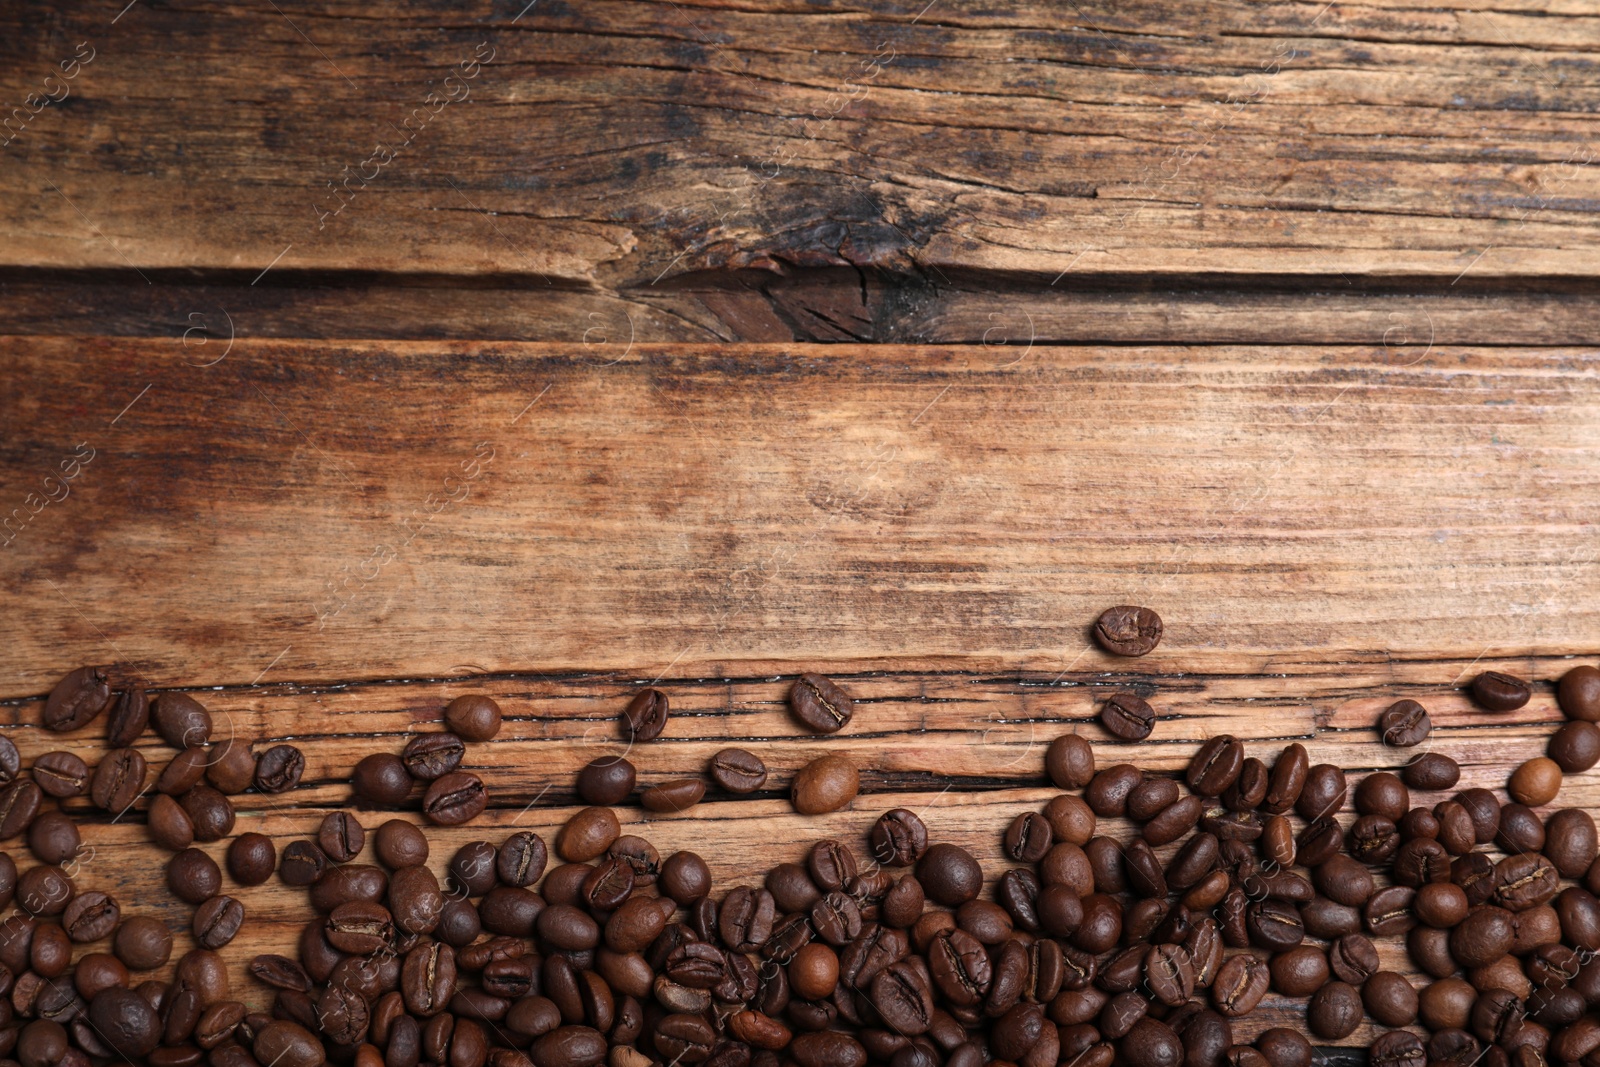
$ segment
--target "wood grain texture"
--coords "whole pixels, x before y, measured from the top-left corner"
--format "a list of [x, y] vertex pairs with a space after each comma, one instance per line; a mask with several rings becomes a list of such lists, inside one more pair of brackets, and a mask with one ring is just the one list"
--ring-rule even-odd
[[[228, 354], [175, 341], [0, 339], [11, 386], [1, 398], [0, 488], [12, 606], [0, 660], [3, 695], [37, 694], [79, 661], [117, 662], [171, 686], [567, 670], [754, 676], [820, 660], [842, 669], [1123, 670], [1086, 643], [1086, 625], [1110, 603], [1153, 603], [1169, 620], [1165, 648], [1183, 652], [1186, 670], [1257, 673], [1371, 653], [1385, 661], [1593, 650], [1598, 584], [1590, 500], [1600, 468], [1600, 393], [1592, 351], [1436, 348], [1413, 366], [1392, 366], [1384, 349], [1209, 348], [1202, 359], [1174, 348], [649, 347], [237, 342]], [[47, 477], [93, 451], [65, 486]]]
[[[268, 268], [512, 277], [521, 285], [616, 289], [697, 271], [796, 266], [876, 267], [935, 278], [965, 269], [1053, 279], [1066, 273], [1375, 276], [1591, 277], [1595, 271], [1598, 18], [1582, 5], [1254, 3], [980, 4], [965, 0], [874, 5], [599, 2], [408, 4], [379, 16], [347, 1], [319, 7], [108, 3], [62, 12], [11, 1], [0, 56], [0, 95], [11, 118], [0, 176], [0, 242], [6, 266], [221, 272], [246, 283]], [[60, 66], [92, 53], [63, 84]]]

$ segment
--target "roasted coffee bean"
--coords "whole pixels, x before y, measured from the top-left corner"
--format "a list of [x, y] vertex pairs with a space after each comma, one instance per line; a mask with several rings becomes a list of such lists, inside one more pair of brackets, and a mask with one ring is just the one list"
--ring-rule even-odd
[[1490, 963], [1506, 954], [1511, 946], [1514, 930], [1511, 913], [1498, 906], [1484, 905], [1471, 910], [1465, 919], [1449, 932], [1449, 946], [1452, 957], [1463, 967], [1477, 967]]
[[207, 749], [197, 746], [183, 750], [169, 762], [159, 775], [156, 784], [157, 792], [176, 797], [189, 791], [203, 779], [210, 755]]
[[[1600, 728], [1593, 723], [1582, 720], [1574, 720], [1566, 723], [1553, 734], [1549, 742], [1547, 754], [1563, 772], [1570, 774], [1588, 771], [1600, 762]], [[35, 778], [39, 777], [36, 763]]]
[[305, 992], [311, 988], [312, 982], [302, 966], [294, 960], [279, 955], [264, 954], [255, 956], [248, 968], [251, 975], [267, 985], [277, 989], [290, 989]]
[[[1204, 814], [1204, 807], [1199, 796], [1190, 795], [1182, 798], [1168, 806], [1150, 820], [1141, 831], [1142, 840], [1153, 846], [1162, 846], [1185, 837], [1201, 820]], [[1228, 813], [1227, 819], [1255, 824], [1255, 812]]]
[[965, 850], [952, 844], [940, 843], [930, 847], [916, 865], [916, 875], [928, 898], [947, 907], [955, 907], [977, 896], [982, 886], [982, 871], [976, 860]]
[[925, 1033], [934, 1025], [934, 1005], [931, 986], [922, 971], [906, 960], [900, 960], [886, 967], [873, 978], [870, 989], [870, 1001], [886, 1024], [898, 1033], [910, 1037]]
[[1259, 956], [1246, 952], [1228, 957], [1218, 971], [1210, 989], [1213, 1004], [1218, 1012], [1228, 1018], [1240, 1017], [1254, 1010], [1268, 990], [1270, 979], [1269, 966]]
[[853, 718], [854, 704], [853, 699], [831, 680], [814, 673], [800, 675], [789, 694], [789, 708], [794, 718], [813, 733], [834, 733], [848, 725]]
[[1192, 791], [1204, 797], [1218, 797], [1236, 781], [1243, 765], [1244, 751], [1242, 743], [1235, 736], [1224, 734], [1212, 738], [1205, 743], [1191, 760], [1186, 775], [1187, 784]]
[[222, 948], [234, 939], [243, 923], [245, 915], [244, 907], [239, 901], [229, 896], [219, 895], [211, 898], [200, 905], [195, 914], [193, 922], [193, 932], [196, 940], [202, 947], [213, 950]]
[[1546, 839], [1544, 854], [1563, 877], [1579, 879], [1591, 868], [1600, 852], [1600, 845], [1594, 820], [1587, 812], [1580, 809], [1570, 808], [1554, 812], [1546, 822]]
[[1404, 699], [1391, 704], [1380, 716], [1378, 722], [1379, 734], [1385, 745], [1402, 748], [1413, 747], [1426, 739], [1431, 732], [1431, 719], [1426, 709], [1417, 701]]
[[681, 851], [673, 853], [662, 865], [658, 881], [661, 891], [680, 905], [686, 906], [707, 896], [711, 887], [711, 879], [709, 869], [702, 858], [693, 852]]
[[1147, 821], [1180, 798], [1180, 788], [1176, 780], [1165, 778], [1145, 778], [1137, 783], [1127, 794], [1125, 807], [1128, 817], [1141, 821]]
[[745, 795], [760, 789], [767, 780], [767, 767], [757, 755], [740, 748], [726, 748], [717, 752], [711, 759], [709, 770], [712, 778], [724, 791], [738, 795]]
[[1409, 791], [1399, 776], [1387, 771], [1367, 775], [1357, 786], [1354, 796], [1355, 810], [1362, 815], [1378, 815], [1397, 823], [1410, 808]]
[[1224, 805], [1232, 811], [1256, 810], [1264, 802], [1270, 783], [1270, 772], [1265, 763], [1254, 757], [1247, 757], [1242, 760], [1239, 774], [1234, 783], [1226, 788], [1221, 795]]
[[170, 960], [173, 944], [173, 936], [170, 930], [158, 920], [145, 916], [133, 916], [121, 922], [113, 939], [113, 951], [116, 957], [132, 971], [150, 971], [164, 966]]
[[1341, 811], [1346, 801], [1347, 791], [1346, 777], [1342, 769], [1332, 764], [1317, 764], [1307, 769], [1303, 788], [1295, 805], [1295, 809], [1304, 819], [1311, 820], [1334, 815]]
[[1538, 807], [1550, 803], [1558, 793], [1562, 782], [1561, 769], [1555, 761], [1547, 757], [1538, 757], [1522, 763], [1512, 774], [1507, 789], [1514, 801], [1532, 807]]
[[62, 915], [62, 927], [73, 942], [84, 943], [96, 941], [109, 935], [115, 929], [120, 916], [120, 908], [113, 898], [100, 891], [89, 891], [77, 895], [69, 902]]
[[1115, 655], [1133, 657], [1142, 656], [1154, 650], [1162, 637], [1163, 627], [1161, 618], [1152, 609], [1136, 606], [1124, 605], [1106, 609], [1097, 619], [1092, 629], [1094, 640], [1104, 650]]
[[1305, 785], [1309, 769], [1308, 751], [1300, 743], [1293, 743], [1285, 747], [1274, 764], [1266, 796], [1260, 808], [1265, 814], [1283, 814], [1295, 808]]
[[221, 871], [213, 859], [203, 851], [195, 848], [189, 848], [177, 853], [167, 864], [166, 885], [172, 893], [188, 903], [197, 905], [216, 895], [221, 889]]
[[121, 748], [108, 753], [96, 768], [90, 786], [90, 798], [96, 806], [114, 814], [120, 814], [130, 807], [143, 790], [147, 766], [143, 756], [137, 749]]
[[30, 825], [28, 831], [29, 849], [41, 863], [59, 865], [76, 856], [81, 845], [81, 838], [75, 822], [70, 817], [59, 811], [47, 811], [38, 815]]
[[874, 824], [869, 835], [869, 846], [875, 860], [884, 865], [894, 867], [910, 866], [918, 861], [927, 849], [928, 839], [926, 827], [918, 815], [904, 807], [886, 811]]
[[1471, 690], [1474, 700], [1482, 707], [1490, 711], [1505, 712], [1519, 709], [1528, 703], [1532, 694], [1532, 688], [1526, 681], [1500, 672], [1488, 671], [1479, 675], [1472, 683]]
[[388, 891], [389, 878], [382, 869], [369, 864], [349, 863], [328, 868], [312, 886], [309, 896], [313, 908], [320, 913], [330, 913], [341, 904], [353, 901], [380, 903]]
[[771, 894], [764, 890], [752, 890], [746, 887], [737, 887], [729, 892], [721, 903], [718, 914], [718, 930], [724, 944], [736, 952], [751, 952], [759, 950], [771, 936], [775, 917], [775, 906]]
[[225, 795], [236, 795], [248, 789], [254, 781], [256, 760], [249, 744], [241, 739], [230, 738], [219, 741], [212, 747], [205, 778], [218, 791]]
[[149, 720], [163, 740], [173, 748], [182, 749], [205, 745], [211, 740], [212, 720], [204, 706], [186, 693], [165, 692], [158, 695], [149, 710]]
[[670, 717], [670, 703], [666, 694], [654, 688], [646, 688], [633, 697], [624, 710], [622, 720], [625, 739], [633, 741], [653, 741], [661, 735]]
[[[394, 807], [403, 803], [410, 794], [415, 780], [409, 771], [405, 760], [390, 753], [374, 753], [363, 758], [356, 764], [351, 777], [352, 791], [358, 799], [377, 806]], [[428, 781], [437, 781], [453, 772], [446, 772]], [[267, 756], [263, 756], [261, 763], [265, 764]]]
[[497, 851], [493, 845], [485, 841], [467, 843], [459, 848], [449, 863], [449, 875], [452, 882], [469, 896], [483, 896], [497, 884]]
[[453, 733], [438, 733], [434, 734], [419, 734], [406, 743], [406, 747], [400, 753], [400, 761], [410, 776], [420, 782], [430, 782], [437, 778], [442, 778], [461, 765], [461, 761], [467, 750], [465, 743]]
[[636, 782], [636, 770], [633, 764], [624, 758], [616, 756], [602, 756], [588, 763], [579, 773], [576, 786], [579, 797], [588, 805], [606, 806], [620, 804], [630, 795]]
[[23, 832], [30, 825], [36, 814], [42, 799], [41, 791], [31, 780], [19, 779], [0, 790], [0, 839], [12, 838]]
[[1144, 781], [1143, 771], [1131, 764], [1123, 763], [1106, 768], [1096, 774], [1085, 791], [1085, 802], [1097, 817], [1121, 817], [1126, 815], [1129, 797]]
[[620, 826], [614, 813], [607, 807], [592, 807], [581, 810], [571, 817], [557, 836], [555, 845], [558, 855], [571, 862], [587, 862], [603, 854], [620, 835]]
[[78, 796], [86, 789], [90, 780], [89, 771], [83, 760], [73, 753], [62, 751], [52, 751], [44, 754], [34, 761], [32, 769], [33, 780], [44, 793], [59, 798]]
[[1525, 805], [1511, 802], [1498, 810], [1499, 820], [1493, 840], [1504, 851], [1515, 853], [1541, 851], [1547, 838], [1545, 828], [1537, 814]]
[[1600, 722], [1600, 670], [1588, 665], [1580, 665], [1569, 670], [1560, 680], [1557, 693], [1558, 703], [1568, 719], [1595, 722]]
[[43, 713], [43, 723], [46, 728], [58, 732], [74, 731], [88, 725], [109, 707], [113, 699], [113, 693], [103, 668], [85, 666], [70, 672], [54, 687], [47, 700]]
[[1460, 779], [1460, 768], [1455, 760], [1444, 754], [1430, 752], [1418, 756], [1408, 763], [1402, 772], [1404, 783], [1414, 789], [1429, 791], [1440, 791], [1453, 788]]
[[345, 863], [355, 858], [362, 850], [365, 844], [365, 829], [349, 812], [337, 811], [325, 816], [320, 824], [317, 841], [324, 854], [335, 863]]
[[1407, 886], [1388, 886], [1372, 894], [1365, 904], [1363, 914], [1367, 929], [1373, 934], [1386, 937], [1406, 933], [1416, 922], [1412, 909], [1417, 890]]
[[[194, 841], [194, 824], [179, 802], [164, 794], [158, 794], [153, 800], [147, 813], [146, 820], [153, 841], [170, 851], [179, 851], [192, 845]], [[37, 826], [42, 817], [33, 825]]]
[[675, 813], [684, 811], [698, 803], [704, 796], [706, 789], [705, 783], [697, 778], [680, 778], [658, 784], [644, 791], [640, 798], [641, 805], [649, 811], [661, 813]]
[[427, 836], [418, 827], [409, 822], [399, 819], [390, 819], [381, 824], [374, 834], [373, 849], [379, 862], [393, 871], [426, 863], [430, 852]]
[[1322, 949], [1308, 945], [1301, 945], [1274, 955], [1268, 963], [1272, 989], [1284, 995], [1296, 997], [1308, 997], [1329, 980], [1330, 970], [1327, 957]]
[[1116, 737], [1124, 741], [1140, 741], [1149, 737], [1157, 717], [1155, 711], [1145, 700], [1133, 693], [1116, 693], [1109, 697], [1102, 706], [1099, 718], [1103, 726]]
[[[280, 877], [285, 884], [293, 886], [309, 886], [319, 879], [328, 866], [328, 859], [318, 846], [309, 841], [295, 841], [285, 847], [279, 869]], [[251, 871], [259, 871], [258, 866]]]
[[144, 732], [149, 720], [149, 700], [143, 687], [135, 685], [115, 695], [107, 722], [107, 745], [112, 748], [123, 748], [131, 746]]
[[1095, 759], [1091, 744], [1078, 733], [1063, 734], [1051, 743], [1046, 752], [1046, 773], [1057, 788], [1069, 790], [1083, 789], [1095, 774]]
[[1361, 1020], [1363, 1007], [1360, 995], [1352, 985], [1336, 980], [1325, 985], [1312, 996], [1307, 1011], [1307, 1025], [1315, 1036], [1330, 1040], [1339, 1040], [1354, 1032]]
[[305, 766], [304, 756], [296, 746], [284, 744], [275, 746], [265, 752], [257, 761], [254, 784], [258, 791], [269, 794], [279, 794], [294, 788], [299, 782], [304, 772]]
[[1474, 823], [1478, 843], [1483, 844], [1494, 840], [1502, 813], [1501, 805], [1493, 793], [1484, 788], [1470, 788], [1457, 794], [1454, 799], [1467, 810]]
[[219, 791], [204, 785], [197, 785], [179, 799], [179, 803], [193, 823], [195, 841], [206, 843], [220, 840], [232, 833], [235, 824], [236, 813], [231, 801]]
[[1031, 812], [1023, 812], [1014, 819], [1003, 836], [1002, 849], [1007, 858], [1017, 862], [1036, 863], [1048, 852], [1053, 844], [1053, 833], [1048, 823], [1041, 815]]
[[1467, 891], [1450, 882], [1430, 882], [1418, 889], [1411, 906], [1421, 921], [1444, 930], [1448, 929], [1467, 917], [1467, 911], [1473, 906], [1467, 899]]
[[497, 703], [489, 696], [478, 694], [470, 694], [455, 698], [446, 706], [443, 717], [448, 730], [466, 741], [482, 742], [490, 740], [499, 733], [502, 723], [502, 712]]
[[162, 1027], [156, 1011], [139, 994], [124, 988], [114, 987], [100, 991], [89, 1005], [88, 1018], [95, 1032], [111, 1050], [124, 1057], [135, 1059], [149, 1055], [155, 1050], [161, 1039]]
[[45, 865], [31, 868], [23, 872], [17, 882], [15, 903], [31, 915], [54, 916], [62, 914], [75, 893], [75, 886], [70, 877], [60, 867]]
[[825, 755], [810, 762], [796, 774], [791, 787], [791, 802], [798, 813], [809, 815], [822, 814], [840, 810], [852, 802], [859, 791], [859, 774], [854, 764], [848, 758], [838, 755]]
[[446, 826], [461, 825], [478, 816], [487, 805], [487, 793], [480, 777], [469, 772], [455, 771], [441, 777], [430, 784], [424, 796], [422, 806], [423, 814], [433, 823]]

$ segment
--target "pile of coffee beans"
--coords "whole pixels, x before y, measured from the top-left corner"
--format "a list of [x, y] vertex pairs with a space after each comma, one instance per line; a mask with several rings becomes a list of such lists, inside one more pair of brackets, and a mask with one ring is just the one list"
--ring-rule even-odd
[[[1344, 1041], [1368, 1019], [1384, 1029], [1368, 1050], [1374, 1066], [1600, 1067], [1600, 843], [1592, 816], [1577, 807], [1550, 811], [1564, 778], [1600, 763], [1600, 671], [1584, 665], [1561, 678], [1556, 698], [1568, 718], [1543, 756], [1514, 769], [1503, 798], [1484, 788], [1458, 790], [1460, 766], [1435, 750], [1355, 782], [1296, 743], [1257, 757], [1227, 734], [1205, 742], [1180, 778], [1150, 774], [1132, 761], [1099, 766], [1094, 746], [1075, 732], [1051, 742], [1042, 769], [1059, 793], [1000, 832], [1006, 867], [991, 884], [978, 860], [903, 807], [883, 812], [861, 841], [822, 840], [746, 884], [718, 888], [703, 857], [623, 833], [615, 807], [635, 801], [651, 812], [684, 812], [714, 790], [743, 797], [766, 788], [769, 768], [745, 748], [718, 750], [703, 775], [642, 782], [636, 763], [671, 726], [669, 695], [648, 687], [618, 716], [628, 751], [589, 762], [574, 784], [584, 805], [547, 841], [531, 829], [459, 846], [435, 875], [428, 828], [372, 809], [412, 807], [437, 826], [469, 824], [490, 802], [484, 781], [462, 765], [503, 727], [501, 708], [487, 695], [461, 696], [442, 710], [444, 728], [357, 762], [350, 783], [365, 812], [331, 811], [312, 837], [286, 844], [234, 829], [233, 795], [292, 791], [306, 769], [299, 749], [214, 738], [211, 716], [192, 696], [111, 685], [105, 671], [85, 667], [66, 676], [45, 703], [45, 726], [73, 732], [107, 715], [106, 753], [93, 769], [68, 751], [42, 752], [26, 770], [16, 746], [0, 737], [0, 838], [23, 838], [36, 863], [24, 869], [0, 852], [0, 908], [19, 908], [0, 924], [0, 1063], [84, 1065], [121, 1060], [175, 1067], [314, 1067], [329, 1062], [374, 1067], [643, 1067], [684, 1064], [718, 1067], [1113, 1067], [1310, 1067], [1314, 1042]], [[151, 773], [135, 743], [151, 727], [173, 751], [141, 812], [153, 841], [168, 852], [166, 887], [192, 908], [194, 948], [172, 967], [174, 933], [73, 879], [81, 825], [53, 803], [83, 794], [111, 816], [137, 815]], [[242, 888], [272, 879], [306, 890], [307, 917], [292, 955], [255, 955], [248, 973], [272, 994], [270, 1011], [249, 1011], [223, 961], [248, 919], [241, 899], [224, 891], [223, 869]], [[800, 814], [838, 811], [857, 798], [860, 775], [848, 758], [824, 751], [793, 775], [787, 795]], [[807, 673], [792, 686], [789, 713], [809, 733], [833, 734], [851, 724], [857, 704], [835, 681]], [[1147, 608], [1117, 607], [1099, 618], [1092, 635], [1109, 652], [1136, 657], [1156, 648], [1162, 621]], [[1418, 700], [1386, 707], [1375, 726], [1387, 745], [1406, 750], [1429, 739], [1432, 719]], [[1100, 718], [1115, 739], [1145, 739], [1158, 716], [1130, 692], [1108, 699]], [[1472, 698], [1490, 714], [1516, 711], [1533, 695], [1530, 683], [1492, 671], [1472, 683]], [[1305, 1001], [1304, 1025], [1243, 1030], [1268, 993]], [[1402, 943], [1426, 985], [1381, 965], [1382, 941]], [[229, 839], [222, 864], [195, 846]]]

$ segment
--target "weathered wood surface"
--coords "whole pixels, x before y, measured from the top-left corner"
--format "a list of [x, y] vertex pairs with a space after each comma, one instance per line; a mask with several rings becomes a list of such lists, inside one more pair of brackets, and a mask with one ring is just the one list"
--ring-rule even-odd
[[872, 5], [598, 2], [410, 4], [375, 18], [366, 6], [131, 4], [104, 0], [67, 12], [14, 1], [1, 8], [0, 98], [10, 119], [0, 176], [0, 255], [10, 268], [219, 271], [246, 283], [269, 268], [512, 277], [524, 285], [613, 289], [696, 271], [781, 265], [875, 267], [920, 277], [969, 270], [1029, 275], [1155, 274], [1590, 277], [1595, 273], [1600, 20], [1583, 4], [1409, 6], [1395, 2], [988, 4], [947, 0]]
[[1381, 349], [1390, 365], [1412, 364], [1433, 346], [1489, 343], [1539, 346], [1592, 344], [1597, 338], [1592, 287], [1577, 281], [1520, 289], [1498, 279], [1370, 282], [1334, 278], [1327, 286], [1287, 279], [1259, 280], [1246, 289], [1203, 279], [1100, 278], [1028, 285], [986, 274], [944, 279], [827, 268], [773, 273], [743, 270], [612, 290], [562, 290], [451, 283], [446, 278], [407, 286], [381, 275], [356, 279], [283, 275], [255, 286], [164, 277], [153, 287], [130, 273], [84, 281], [52, 272], [0, 273], [0, 314], [8, 334], [159, 337], [196, 346], [204, 337], [220, 339], [513, 340], [581, 344], [765, 342], [864, 342], [1011, 345], [1062, 343], [1272, 344], [1284, 341]]
[[[1600, 382], [1590, 350], [1436, 348], [1408, 367], [1382, 349], [1248, 348], [985, 348], [420, 345], [134, 342], [22, 339], [0, 340], [8, 377], [0, 495], [10, 596], [0, 695], [38, 694], [77, 661], [114, 661], [170, 686], [445, 676], [457, 671], [570, 670], [753, 676], [819, 660], [841, 669], [1125, 670], [1086, 643], [1086, 625], [1108, 603], [1151, 602], [1170, 620], [1167, 641], [1192, 672], [1265, 673], [1371, 653], [1382, 661], [1592, 651], [1600, 602], [1591, 503], [1600, 466]], [[65, 486], [45, 478], [93, 451]]]

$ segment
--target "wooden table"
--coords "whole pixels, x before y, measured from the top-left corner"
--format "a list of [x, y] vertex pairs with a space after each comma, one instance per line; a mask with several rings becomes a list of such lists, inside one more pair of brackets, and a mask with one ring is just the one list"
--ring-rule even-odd
[[[470, 4], [463, 8], [173, 6], [115, 2], [65, 14], [4, 2], [0, 99], [67, 93], [6, 127], [1, 183], [0, 555], [9, 607], [0, 631], [0, 721], [28, 758], [61, 745], [97, 754], [100, 730], [64, 740], [37, 729], [41, 697], [65, 670], [89, 661], [196, 695], [242, 735], [302, 746], [309, 771], [291, 795], [241, 797], [239, 827], [293, 840], [348, 797], [348, 767], [433, 725], [450, 696], [489, 691], [509, 712], [506, 731], [471, 754], [495, 795], [480, 825], [437, 835], [436, 867], [459, 842], [528, 826], [549, 836], [572, 809], [575, 769], [622, 746], [614, 716], [642, 684], [668, 690], [676, 713], [665, 738], [631, 752], [646, 783], [697, 772], [723, 743], [745, 743], [769, 761], [774, 789], [664, 818], [627, 808], [627, 830], [706, 854], [725, 887], [829, 834], [856, 840], [881, 809], [908, 805], [998, 873], [1000, 830], [1047, 799], [1042, 747], [1067, 729], [1092, 737], [1100, 760], [1175, 772], [1205, 738], [1228, 731], [1266, 760], [1292, 739], [1356, 773], [1403, 762], [1370, 728], [1378, 710], [1401, 695], [1424, 700], [1467, 785], [1499, 787], [1560, 720], [1548, 682], [1600, 646], [1595, 496], [1600, 477], [1600, 358], [1595, 355], [1597, 20], [1580, 6], [1129, 4], [735, 5], [722, 3]], [[186, 927], [189, 908], [164, 900], [160, 855], [136, 819], [93, 821], [79, 879]], [[863, 794], [849, 812], [803, 819], [782, 798], [790, 774], [819, 752], [847, 752], [862, 764]], [[830, 673], [862, 701], [855, 723], [836, 737], [807, 737], [782, 711], [788, 684], [803, 669]], [[1108, 658], [1086, 640], [1094, 615], [1114, 603], [1151, 604], [1168, 622], [1162, 647], [1141, 661]], [[233, 954], [289, 949], [304, 898], [275, 885], [240, 892], [254, 920]], [[1100, 697], [1132, 686], [1164, 716], [1149, 744], [1116, 744], [1092, 721]], [[1461, 686], [1489, 667], [1541, 681], [1529, 707], [1506, 716], [1474, 710]], [[1568, 780], [1557, 804], [1596, 808], [1600, 789], [1591, 774]], [[1271, 1000], [1260, 1026], [1300, 1018], [1297, 1006]]]

